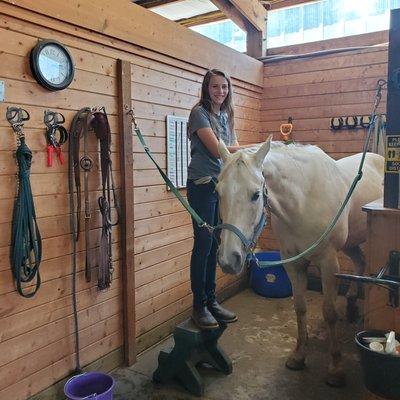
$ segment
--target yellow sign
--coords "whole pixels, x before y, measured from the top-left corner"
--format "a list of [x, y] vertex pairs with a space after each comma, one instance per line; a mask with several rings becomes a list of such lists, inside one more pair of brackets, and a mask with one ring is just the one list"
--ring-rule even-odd
[[387, 135], [386, 138], [386, 143], [385, 166], [385, 173], [399, 173], [400, 169], [400, 135]]

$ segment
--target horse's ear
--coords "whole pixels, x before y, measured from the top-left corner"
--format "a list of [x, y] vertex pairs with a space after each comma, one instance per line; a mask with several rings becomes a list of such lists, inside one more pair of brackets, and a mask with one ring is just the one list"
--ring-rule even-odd
[[257, 165], [261, 168], [263, 164], [264, 160], [270, 149], [272, 139], [272, 135], [271, 134], [268, 138], [261, 146], [254, 155], [255, 161]]
[[219, 140], [218, 148], [222, 161], [224, 162], [228, 159], [231, 154], [225, 144], [220, 138]]

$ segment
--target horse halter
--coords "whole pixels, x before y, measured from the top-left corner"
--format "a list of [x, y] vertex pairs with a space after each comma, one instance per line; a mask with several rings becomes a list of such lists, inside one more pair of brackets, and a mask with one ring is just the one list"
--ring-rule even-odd
[[241, 231], [241, 230], [232, 224], [224, 223], [219, 224], [213, 227], [206, 225], [205, 227], [209, 229], [211, 233], [224, 229], [226, 229], [234, 233], [241, 241], [246, 253], [246, 264], [249, 264], [251, 260], [258, 262], [254, 254], [254, 251], [257, 241], [267, 222], [266, 208], [269, 207], [267, 187], [264, 182], [263, 189], [263, 211], [260, 219], [254, 230], [253, 234], [251, 239], [247, 239], [245, 235]]

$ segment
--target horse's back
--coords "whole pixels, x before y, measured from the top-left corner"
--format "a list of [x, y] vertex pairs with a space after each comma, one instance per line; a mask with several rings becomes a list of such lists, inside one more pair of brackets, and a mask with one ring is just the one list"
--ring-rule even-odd
[[[372, 153], [367, 153], [365, 159], [362, 178], [358, 183], [356, 188], [350, 200], [349, 221], [349, 232], [346, 247], [351, 247], [359, 244], [365, 241], [366, 231], [366, 214], [362, 211], [362, 207], [366, 204], [382, 197], [383, 193], [384, 163], [384, 158], [378, 154]], [[354, 155], [337, 160], [337, 164], [349, 186], [357, 174], [362, 156], [362, 152]]]

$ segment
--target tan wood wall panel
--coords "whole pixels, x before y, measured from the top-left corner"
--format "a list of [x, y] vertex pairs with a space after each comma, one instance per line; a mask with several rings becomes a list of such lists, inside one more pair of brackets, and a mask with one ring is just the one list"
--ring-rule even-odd
[[[192, 64], [77, 27], [0, 2], [0, 36], [2, 44], [0, 59], [0, 78], [6, 84], [6, 100], [0, 104], [0, 127], [4, 134], [0, 135], [0, 191], [0, 345], [0, 398], [25, 399], [67, 376], [74, 368], [75, 363], [72, 312], [71, 250], [67, 175], [67, 162], [60, 166], [56, 160], [52, 168], [46, 166], [43, 112], [47, 109], [57, 110], [66, 117], [65, 126], [69, 126], [76, 111], [83, 106], [105, 106], [108, 113], [112, 136], [111, 154], [117, 195], [121, 189], [120, 172], [117, 70], [116, 65], [118, 57], [130, 61], [132, 66], [132, 101], [139, 125], [162, 168], [166, 168], [166, 139], [165, 116], [171, 114], [188, 116], [190, 109], [198, 99], [202, 76], [208, 67]], [[134, 171], [135, 255], [137, 340], [142, 351], [170, 332], [175, 324], [190, 308], [191, 298], [188, 266], [193, 241], [190, 217], [165, 186], [157, 171], [144, 154], [141, 146], [134, 137]], [[6, 108], [11, 105], [26, 107], [31, 116], [25, 127], [27, 142], [34, 154], [31, 182], [39, 225], [43, 237], [42, 286], [34, 299], [26, 300], [16, 294], [9, 265], [11, 217], [16, 190], [15, 175], [17, 169], [12, 155], [16, 142], [5, 116]], [[77, 289], [81, 339], [81, 364], [85, 366], [122, 346], [122, 292], [119, 230], [113, 236], [113, 252], [114, 270], [112, 288], [99, 293], [95, 282], [87, 283], [84, 278], [85, 248], [83, 237], [78, 244]], [[29, 52], [40, 38], [52, 38], [65, 44], [73, 56], [76, 70], [74, 80], [68, 89], [58, 92], [50, 92], [40, 87], [31, 76], [28, 60]], [[240, 141], [247, 143], [260, 141], [260, 115], [262, 88], [251, 82], [262, 82], [262, 69], [257, 76], [235, 79], [236, 129]], [[95, 209], [101, 188], [97, 153], [99, 147], [94, 138], [90, 138], [89, 150], [96, 163], [89, 183], [90, 205]], [[90, 227], [94, 251], [101, 226], [99, 212], [94, 212]], [[226, 277], [218, 273], [218, 291], [239, 286], [237, 277]]]
[[[335, 159], [341, 158], [361, 151], [366, 135], [366, 129], [330, 131], [330, 119], [335, 116], [369, 115], [372, 110], [377, 80], [381, 78], [386, 79], [387, 69], [387, 49], [383, 47], [367, 49], [302, 59], [295, 59], [264, 64], [264, 91], [261, 106], [261, 129], [265, 137], [272, 132], [275, 140], [281, 140], [279, 130], [280, 124], [286, 122], [289, 116], [293, 117], [294, 128], [292, 136], [296, 142], [316, 144]], [[259, 249], [270, 250], [279, 249], [279, 245], [269, 226], [263, 233], [258, 244]], [[340, 259], [342, 271], [353, 271], [352, 263], [344, 254]], [[382, 102], [377, 112], [386, 112], [386, 93], [383, 93]], [[346, 45], [351, 47], [351, 38], [346, 38]], [[314, 51], [322, 49], [323, 43], [319, 43], [320, 47], [313, 48]]]
[[[134, 4], [127, 0], [121, 0], [112, 4], [102, 0], [95, 2], [91, 0], [83, 3], [74, 0], [67, 4], [60, 2], [49, 4], [41, 0], [34, 2], [20, 0], [18, 4], [28, 15], [32, 11], [42, 15], [49, 16], [54, 22], [58, 19], [78, 27], [88, 28], [97, 33], [147, 48], [159, 53], [179, 59], [198, 66], [213, 65], [222, 69], [226, 68], [231, 75], [242, 78], [243, 74], [248, 75], [245, 81], [249, 81], [256, 85], [260, 85], [260, 74], [262, 70], [262, 65], [259, 61], [242, 54], [238, 54], [234, 63], [232, 63], [232, 50], [214, 41], [167, 20], [162, 17]], [[209, 50], [200, 55], [198, 49], [208, 46]], [[3, 9], [8, 9], [6, 4], [0, 4]], [[93, 9], [97, 10], [93, 14]], [[142, 26], [146, 26], [145, 31]]]
[[[137, 315], [137, 330], [138, 340], [150, 330], [156, 329], [178, 314], [187, 311], [191, 304], [189, 269], [192, 229], [190, 218], [177, 199], [171, 197], [164, 187], [163, 182], [156, 169], [148, 161], [140, 143], [134, 137], [134, 181], [136, 193], [140, 190], [140, 199], [135, 206], [135, 259], [141, 260], [135, 263], [137, 279], [147, 276], [146, 284], [140, 281], [136, 283]], [[166, 167], [166, 130], [165, 123], [167, 114], [183, 117], [188, 117], [190, 110], [199, 98], [202, 76], [198, 74], [182, 75], [175, 69], [170, 67], [165, 70], [163, 64], [155, 63], [144, 65], [136, 59], [132, 64], [132, 106], [145, 139], [164, 171]], [[261, 98], [260, 93], [240, 88], [240, 92], [234, 95], [236, 123], [242, 129], [237, 129], [240, 142], [256, 142], [260, 141], [259, 128]], [[220, 289], [233, 282], [220, 280]], [[161, 273], [157, 266], [166, 270]]]

